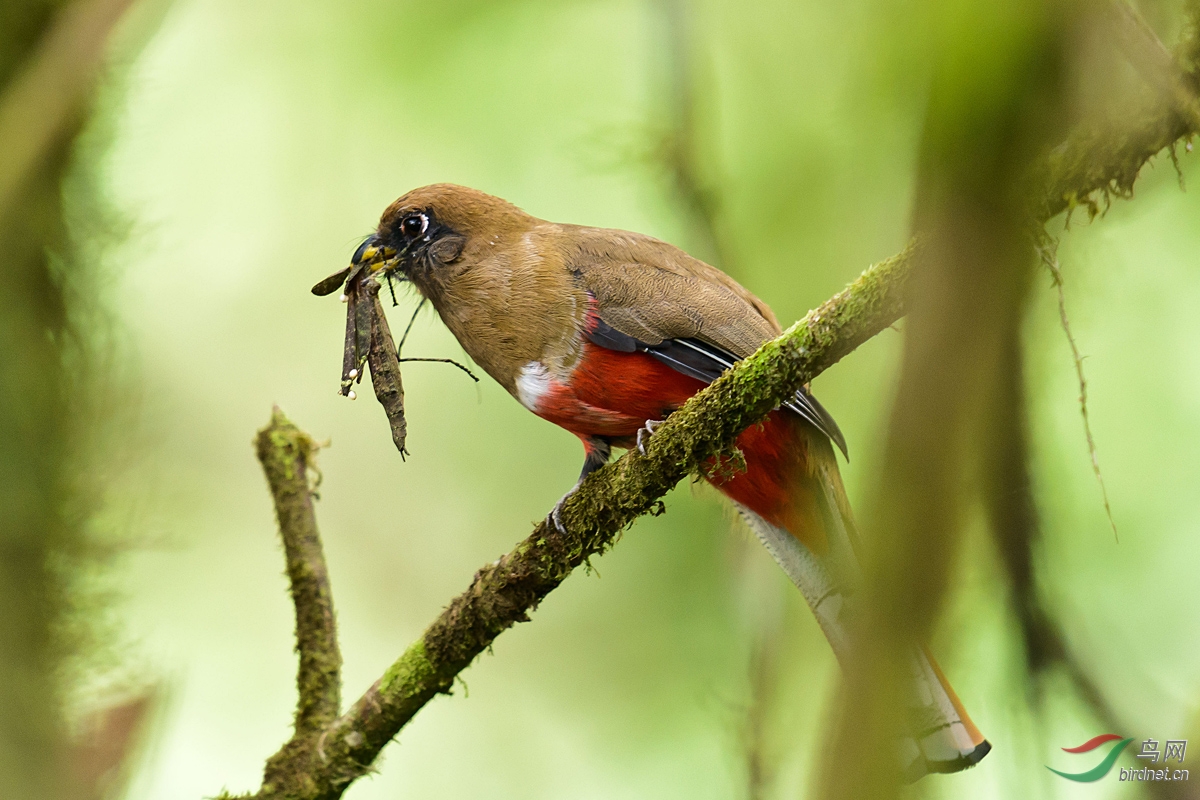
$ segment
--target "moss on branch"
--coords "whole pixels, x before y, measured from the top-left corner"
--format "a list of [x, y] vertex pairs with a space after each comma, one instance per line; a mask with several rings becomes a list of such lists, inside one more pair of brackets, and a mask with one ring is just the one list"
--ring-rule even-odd
[[297, 677], [298, 695], [293, 738], [268, 764], [264, 790], [271, 779], [273, 770], [301, 759], [294, 757], [309, 748], [315, 737], [337, 718], [340, 708], [341, 658], [337, 639], [331, 589], [313, 506], [313, 493], [307, 473], [318, 447], [312, 438], [291, 423], [276, 406], [268, 425], [259, 431], [255, 441], [257, 456], [262, 465], [273, 498], [284, 550], [291, 595], [296, 615], [295, 637], [299, 661]]

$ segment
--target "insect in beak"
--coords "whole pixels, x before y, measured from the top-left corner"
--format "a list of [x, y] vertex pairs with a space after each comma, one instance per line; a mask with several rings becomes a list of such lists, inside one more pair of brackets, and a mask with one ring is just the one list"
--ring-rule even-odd
[[[474, 381], [479, 381], [467, 368], [450, 359], [414, 358], [399, 358], [399, 348], [394, 343], [379, 296], [385, 278], [391, 291], [392, 280], [408, 281], [396, 268], [409, 247], [400, 251], [382, 244], [372, 235], [361, 243], [352, 257], [350, 265], [316, 284], [312, 289], [313, 295], [326, 296], [345, 286], [340, 299], [348, 306], [343, 352], [342, 374], [338, 393], [353, 400], [357, 395], [353, 388], [369, 369], [376, 398], [383, 407], [388, 418], [393, 440], [402, 458], [408, 454], [405, 446], [407, 427], [404, 410], [404, 395], [400, 370], [400, 361], [432, 361], [450, 363], [467, 373]], [[404, 338], [413, 325], [411, 320]], [[417, 310], [425, 304], [423, 299]]]
[[312, 287], [311, 291], [314, 295], [321, 296], [325, 296], [331, 294], [341, 288], [346, 282], [354, 266], [349, 266], [322, 280]]
[[380, 243], [373, 235], [363, 242], [356, 251], [352, 259], [352, 266], [361, 265], [372, 273], [384, 270], [389, 272], [395, 269], [398, 263], [398, 254], [396, 249]]
[[319, 296], [325, 296], [333, 293], [355, 278], [360, 271], [366, 270], [372, 273], [382, 271], [388, 274], [394, 273], [404, 252], [398, 252], [393, 248], [379, 243], [375, 236], [371, 236], [361, 243], [352, 257], [350, 265], [322, 280], [312, 287], [312, 294]]

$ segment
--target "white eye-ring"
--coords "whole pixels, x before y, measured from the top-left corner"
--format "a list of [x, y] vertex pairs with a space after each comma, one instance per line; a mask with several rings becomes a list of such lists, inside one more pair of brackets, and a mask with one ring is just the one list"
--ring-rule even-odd
[[406, 216], [401, 223], [401, 230], [404, 235], [413, 238], [421, 235], [427, 230], [429, 221], [426, 213], [413, 213]]

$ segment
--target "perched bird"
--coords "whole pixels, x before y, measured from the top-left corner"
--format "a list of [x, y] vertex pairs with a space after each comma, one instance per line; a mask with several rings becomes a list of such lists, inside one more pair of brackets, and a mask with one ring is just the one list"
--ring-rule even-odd
[[[376, 231], [357, 250], [352, 266], [403, 274], [432, 305], [472, 359], [530, 411], [578, 436], [586, 453], [580, 480], [607, 462], [612, 447], [640, 447], [655, 425], [725, 370], [782, 331], [768, 306], [719, 270], [660, 240], [624, 231], [547, 222], [527, 214], [506, 201], [469, 188], [441, 183], [413, 190], [386, 208]], [[844, 664], [848, 651], [847, 628], [859, 575], [859, 543], [832, 447], [847, 448], [833, 417], [803, 388], [792, 400], [740, 435], [735, 443], [745, 457], [745, 470], [707, 479], [732, 502], [808, 602], [839, 660]], [[902, 767], [911, 780], [932, 772], [955, 772], [977, 763], [990, 749], [931, 656], [921, 647], [912, 655], [911, 726], [901, 746]]]

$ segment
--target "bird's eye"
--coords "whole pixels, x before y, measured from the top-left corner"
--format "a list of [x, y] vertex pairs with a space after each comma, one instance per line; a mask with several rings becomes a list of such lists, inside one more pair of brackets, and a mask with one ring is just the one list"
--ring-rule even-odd
[[426, 215], [422, 213], [416, 213], [406, 216], [401, 223], [401, 230], [403, 234], [409, 237], [415, 237], [420, 235], [425, 232], [428, 226], [428, 219]]

